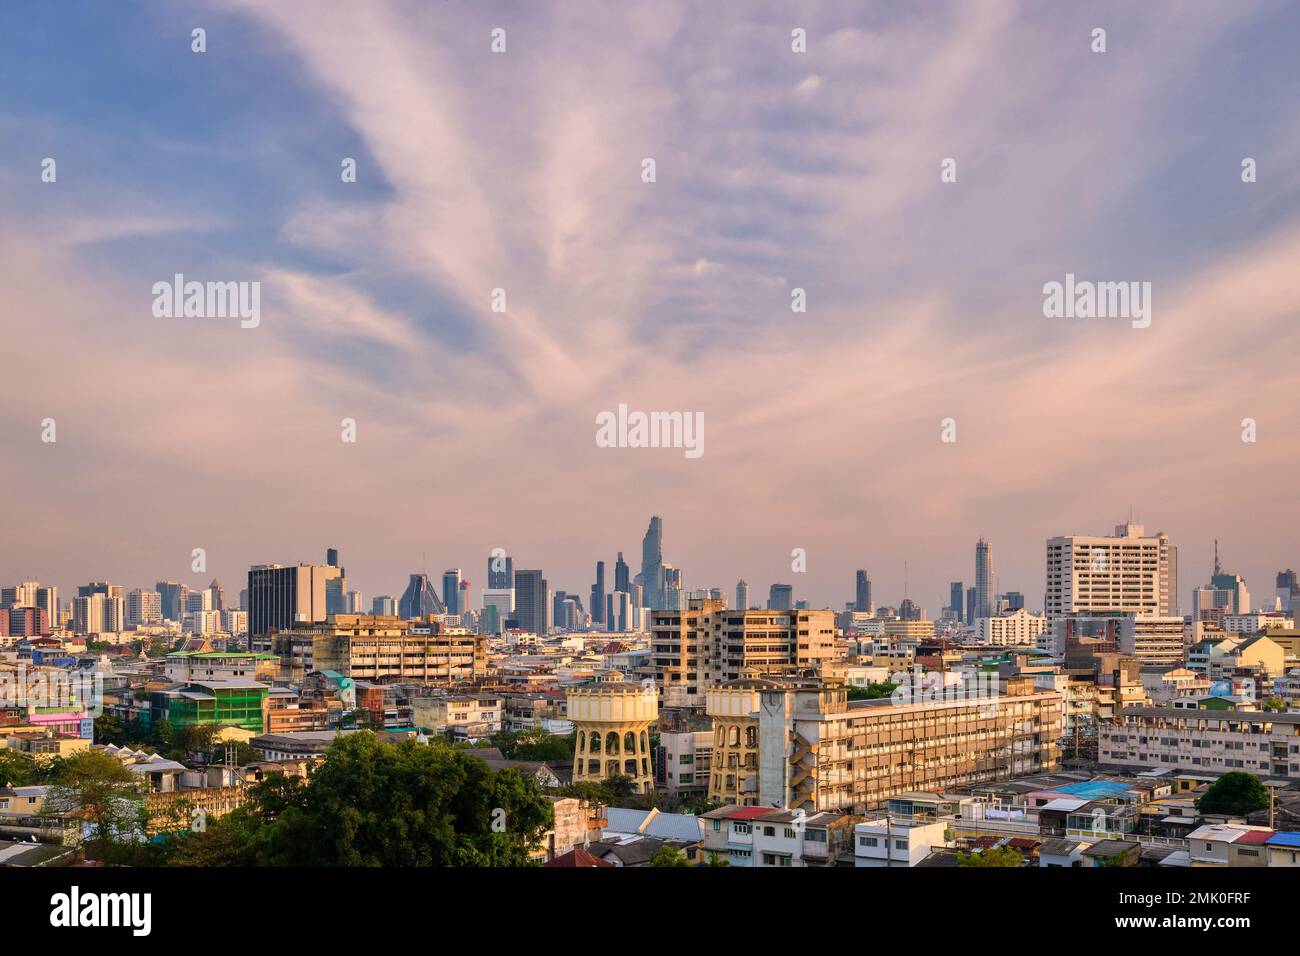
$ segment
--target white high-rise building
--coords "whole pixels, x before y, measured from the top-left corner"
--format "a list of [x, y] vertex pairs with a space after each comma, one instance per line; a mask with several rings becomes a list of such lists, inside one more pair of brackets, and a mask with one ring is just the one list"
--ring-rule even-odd
[[1167, 616], [1177, 613], [1177, 549], [1163, 532], [1148, 537], [1143, 526], [1131, 522], [1117, 527], [1114, 536], [1060, 536], [1047, 540], [1047, 560], [1045, 612], [1050, 619], [1074, 612], [1114, 611], [1152, 616]]
[[1046, 630], [1046, 615], [1031, 613], [1022, 608], [1015, 611], [993, 616], [977, 618], [974, 627], [976, 642], [982, 645], [1013, 646], [1037, 646], [1037, 637]]
[[127, 593], [126, 600], [126, 625], [130, 628], [137, 628], [143, 625], [159, 624], [162, 620], [161, 594], [154, 590], [135, 589]]

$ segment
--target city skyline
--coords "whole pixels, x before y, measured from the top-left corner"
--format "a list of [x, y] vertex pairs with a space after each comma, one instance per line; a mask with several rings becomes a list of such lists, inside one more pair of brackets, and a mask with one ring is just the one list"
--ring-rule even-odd
[[[482, 593], [488, 586], [487, 562], [493, 558], [492, 550], [485, 551], [478, 562], [463, 560], [440, 569], [433, 564], [396, 575], [390, 582], [383, 574], [367, 571], [362, 562], [350, 560], [350, 549], [339, 545], [322, 545], [317, 555], [307, 554], [293, 559], [254, 561], [229, 574], [206, 571], [182, 575], [146, 574], [139, 579], [99, 572], [63, 580], [37, 574], [9, 574], [1, 579], [7, 586], [27, 580], [58, 587], [61, 601], [68, 599], [85, 581], [104, 581], [127, 588], [151, 589], [155, 581], [172, 580], [202, 589], [214, 579], [227, 581], [228, 600], [234, 601], [246, 585], [250, 568], [263, 565], [323, 565], [329, 548], [338, 551], [354, 570], [346, 575], [347, 589], [361, 591], [365, 610], [375, 597], [388, 596], [398, 601], [407, 585], [396, 579], [407, 580], [414, 574], [425, 574], [434, 584], [438, 597], [443, 601], [444, 573], [466, 567], [483, 566], [483, 574], [463, 578], [471, 583], [469, 609], [477, 611], [483, 604]], [[751, 606], [765, 606], [768, 587], [774, 584], [791, 584], [795, 601], [807, 601], [809, 606], [840, 610], [855, 603], [858, 567], [850, 564], [820, 574], [791, 572], [789, 559], [768, 581], [752, 574], [733, 575], [731, 579], [703, 579], [692, 574], [689, 555], [683, 562], [668, 560], [674, 538], [671, 520], [665, 518], [660, 526], [664, 539], [671, 543], [664, 562], [683, 572], [686, 592], [718, 587], [724, 595], [734, 596], [738, 581], [751, 582]], [[933, 595], [927, 592], [917, 593], [915, 568], [905, 571], [901, 563], [892, 576], [884, 562], [860, 562], [866, 566], [871, 598], [876, 607], [898, 607], [904, 597], [904, 576], [909, 579], [906, 587], [929, 618], [938, 618], [951, 599], [951, 579]], [[545, 559], [521, 562], [520, 556], [499, 544], [512, 567], [537, 566], [547, 579], [549, 589], [581, 597], [587, 613], [593, 613], [588, 598], [594, 582], [596, 561], [606, 562], [605, 595], [613, 593], [612, 559], [595, 558], [586, 573], [587, 579], [570, 580], [568, 574], [556, 574]], [[1001, 548], [992, 564], [991, 595], [1021, 592], [1030, 608], [1044, 611], [1047, 542], [1044, 538], [1039, 574], [1030, 585], [1020, 580], [1010, 581], [1001, 570]], [[1191, 590], [1209, 584], [1215, 568], [1213, 546], [1202, 574], [1200, 562], [1186, 552], [1176, 535], [1170, 535], [1171, 541], [1190, 562], [1180, 564], [1177, 581], [1178, 608], [1189, 614]], [[1262, 602], [1271, 605], [1278, 574], [1294, 567], [1294, 560], [1253, 575], [1229, 554], [1223, 557], [1224, 571], [1242, 575], [1257, 606]], [[1117, 529], [1108, 527], [1082, 532], [1084, 536], [1109, 536]], [[975, 562], [971, 559], [966, 580], [975, 580]], [[1156, 529], [1146, 525], [1147, 535], [1157, 534]], [[811, 597], [815, 593], [829, 595], [824, 599]], [[0, 558], [0, 572], [7, 564]], [[989, 547], [996, 548], [996, 542], [988, 540]], [[928, 573], [925, 578], [944, 576]], [[388, 586], [377, 586], [384, 579]]]

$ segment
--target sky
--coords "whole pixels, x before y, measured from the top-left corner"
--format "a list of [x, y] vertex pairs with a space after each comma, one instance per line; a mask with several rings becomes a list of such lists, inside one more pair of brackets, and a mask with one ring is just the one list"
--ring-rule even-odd
[[[1046, 537], [1109, 532], [1130, 515], [1180, 546], [1180, 601], [1208, 578], [1216, 537], [1225, 565], [1269, 597], [1277, 570], [1296, 566], [1300, 277], [1300, 80], [1294, 54], [1300, 7], [1280, 2], [1019, 3], [523, 2], [221, 2], [0, 5], [0, 325], [6, 345], [0, 419], [0, 580], [149, 586], [160, 578], [241, 588], [249, 564], [319, 562], [333, 545], [364, 598], [401, 592], [409, 572], [461, 566], [477, 594], [493, 547], [586, 600], [596, 559], [638, 563], [650, 515], [665, 519], [664, 559], [683, 569], [687, 588], [787, 582], [815, 606], [842, 606], [866, 567], [881, 605], [909, 595], [936, 617], [953, 579], [973, 584], [975, 539], [990, 540], [998, 585], [1041, 607]], [[1151, 326], [1116, 318], [1045, 318], [1043, 286], [1070, 273], [1091, 281], [1151, 282]], [[595, 418], [623, 403], [633, 410], [703, 413], [705, 450], [598, 447]], [[153, 284], [186, 279], [261, 283], [261, 320], [155, 316]], [[191, 573], [192, 549], [206, 550], [207, 572]]]

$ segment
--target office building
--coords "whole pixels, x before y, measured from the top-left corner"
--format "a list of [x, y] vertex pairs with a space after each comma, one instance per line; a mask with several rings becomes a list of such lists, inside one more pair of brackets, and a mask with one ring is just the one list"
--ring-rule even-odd
[[748, 610], [750, 605], [749, 586], [745, 580], [741, 579], [736, 586], [735, 605], [735, 609], [743, 611]]
[[975, 566], [976, 608], [976, 616], [982, 618], [990, 617], [993, 611], [991, 602], [992, 594], [992, 579], [991, 548], [987, 541], [981, 537], [977, 542]]
[[427, 575], [422, 573], [412, 573], [409, 578], [409, 583], [398, 603], [398, 616], [407, 620], [423, 620], [432, 615], [446, 614], [445, 606], [437, 594]]
[[512, 589], [514, 580], [513, 567], [513, 560], [511, 556], [503, 554], [489, 555], [488, 562], [487, 588], [493, 590]]
[[1113, 611], [1146, 615], [1169, 616], [1177, 611], [1177, 550], [1164, 532], [1148, 537], [1143, 526], [1131, 522], [1116, 527], [1114, 536], [1060, 536], [1047, 540], [1046, 597], [1045, 611], [1049, 619], [1072, 613]]
[[[339, 567], [299, 564], [294, 566], [260, 565], [252, 567], [248, 573], [249, 611], [249, 633], [256, 637], [299, 624], [324, 621], [327, 615], [326, 596], [326, 583], [341, 578], [342, 572]], [[203, 610], [210, 610], [210, 605]]]
[[515, 574], [515, 617], [521, 629], [544, 637], [548, 633], [550, 625], [550, 600], [547, 583], [541, 570], [517, 570]]
[[371, 614], [375, 616], [397, 616], [397, 602], [393, 597], [386, 595], [382, 595], [372, 599]]
[[771, 584], [767, 606], [767, 610], [790, 610], [793, 606], [793, 590], [792, 585], [784, 584]]
[[442, 577], [443, 590], [442, 595], [446, 614], [460, 614], [464, 609], [461, 605], [461, 571], [458, 567], [445, 571]]
[[605, 626], [607, 613], [606, 602], [605, 561], [597, 561], [595, 569], [595, 581], [591, 590], [591, 613], [593, 626]]
[[856, 572], [855, 589], [855, 598], [853, 609], [860, 612], [869, 612], [873, 610], [872, 585], [866, 570], [859, 568]]
[[662, 550], [663, 523], [661, 517], [653, 516], [643, 539], [641, 575], [646, 604], [653, 610], [665, 608], [664, 582]]

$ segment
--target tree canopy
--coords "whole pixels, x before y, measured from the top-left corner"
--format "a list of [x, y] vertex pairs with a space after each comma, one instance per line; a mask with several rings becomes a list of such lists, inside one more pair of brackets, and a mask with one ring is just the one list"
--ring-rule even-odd
[[1269, 794], [1263, 783], [1253, 775], [1239, 770], [1223, 774], [1197, 801], [1197, 809], [1202, 813], [1239, 816], [1267, 808], [1269, 804]]
[[529, 854], [553, 822], [553, 806], [534, 783], [512, 769], [493, 772], [482, 760], [442, 742], [389, 744], [364, 731], [338, 738], [307, 782], [276, 774], [254, 787], [245, 806], [208, 823], [206, 831], [179, 838], [173, 860], [178, 865], [342, 866], [526, 866]]

